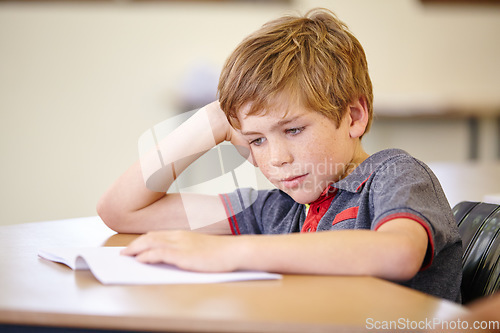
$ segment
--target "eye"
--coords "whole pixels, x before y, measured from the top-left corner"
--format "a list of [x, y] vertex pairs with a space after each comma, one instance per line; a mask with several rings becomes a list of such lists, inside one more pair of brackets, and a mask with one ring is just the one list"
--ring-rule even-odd
[[286, 134], [296, 135], [302, 132], [305, 128], [306, 127], [300, 127], [296, 128], [292, 128], [285, 130]]
[[249, 144], [255, 146], [259, 146], [263, 144], [266, 139], [262, 137], [260, 138], [258, 138], [250, 141]]

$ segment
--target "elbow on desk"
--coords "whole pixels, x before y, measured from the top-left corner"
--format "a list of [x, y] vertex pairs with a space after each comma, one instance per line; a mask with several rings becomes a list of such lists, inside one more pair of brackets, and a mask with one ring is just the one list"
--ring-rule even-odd
[[124, 227], [124, 222], [126, 219], [123, 212], [119, 212], [121, 211], [111, 203], [113, 202], [104, 196], [97, 202], [96, 209], [97, 213], [103, 222], [111, 229], [116, 232], [121, 233], [125, 233], [127, 232]]
[[386, 275], [381, 277], [395, 281], [406, 281], [412, 279], [420, 270], [422, 266], [422, 258], [420, 253], [416, 249], [409, 245], [405, 246], [401, 246], [399, 250], [388, 262], [388, 264], [384, 271], [381, 275]]
[[420, 266], [415, 265], [410, 262], [406, 261], [407, 262], [401, 262], [398, 266], [397, 262], [393, 269], [390, 273], [389, 279], [395, 281], [406, 281], [412, 279], [419, 272]]

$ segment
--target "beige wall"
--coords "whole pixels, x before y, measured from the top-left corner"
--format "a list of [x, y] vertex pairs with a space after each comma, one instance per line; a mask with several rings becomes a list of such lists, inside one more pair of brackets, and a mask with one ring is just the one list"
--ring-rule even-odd
[[[7, 224], [95, 215], [95, 204], [101, 193], [138, 157], [137, 140], [141, 133], [179, 110], [178, 95], [186, 70], [195, 64], [208, 63], [219, 69], [227, 55], [243, 37], [266, 21], [291, 10], [303, 10], [320, 5], [332, 9], [347, 23], [365, 46], [379, 107], [402, 100], [419, 103], [429, 101], [440, 103], [459, 102], [468, 104], [500, 105], [500, 42], [500, 7], [462, 6], [424, 6], [417, 0], [380, 0], [330, 1], [296, 0], [289, 4], [237, 3], [148, 3], [144, 4], [108, 3], [68, 4], [0, 3], [0, 201], [0, 224]], [[371, 152], [386, 146], [400, 146], [429, 161], [440, 159], [460, 161], [466, 158], [467, 128], [463, 121], [393, 123], [380, 121], [366, 139], [367, 149]], [[441, 154], [422, 147], [424, 142], [437, 143], [428, 132], [438, 137], [442, 147], [456, 147], [456, 152]], [[426, 132], [427, 141], [415, 140]], [[485, 138], [486, 146], [494, 139], [492, 135]]]

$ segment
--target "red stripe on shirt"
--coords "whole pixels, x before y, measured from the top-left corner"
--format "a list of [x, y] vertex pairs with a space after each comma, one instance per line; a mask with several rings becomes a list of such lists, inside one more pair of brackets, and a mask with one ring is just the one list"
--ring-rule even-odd
[[397, 213], [391, 214], [382, 219], [374, 230], [377, 230], [384, 224], [392, 220], [400, 218], [404, 218], [412, 220], [418, 223], [423, 226], [426, 231], [431, 248], [431, 257], [428, 259], [424, 259], [429, 262], [424, 262], [422, 268], [421, 266], [420, 272], [430, 267], [433, 261], [434, 255], [434, 242], [432, 236], [431, 230], [427, 223], [418, 216], [417, 215], [405, 212], [400, 212], [402, 213]]
[[364, 181], [360, 183], [360, 185], [356, 188], [355, 192], [358, 192], [367, 181], [371, 176], [371, 173]]
[[335, 224], [348, 219], [356, 218], [358, 213], [359, 207], [357, 206], [353, 207], [351, 207], [344, 210], [335, 216], [335, 217], [332, 223], [332, 226], [335, 225]]
[[233, 235], [241, 235], [238, 225], [234, 212], [231, 202], [227, 194], [220, 194], [219, 196], [222, 201], [223, 205], [225, 209], [228, 221], [229, 222], [231, 231]]

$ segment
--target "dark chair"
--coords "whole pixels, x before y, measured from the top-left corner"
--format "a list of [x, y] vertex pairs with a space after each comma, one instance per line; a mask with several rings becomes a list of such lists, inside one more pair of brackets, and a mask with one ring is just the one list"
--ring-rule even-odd
[[461, 288], [462, 294], [462, 300], [464, 304], [484, 296], [490, 295], [500, 289], [500, 205], [478, 202], [462, 202], [453, 207], [453, 212], [458, 225], [459, 232], [462, 237], [463, 247], [462, 265], [463, 269], [463, 276]]

